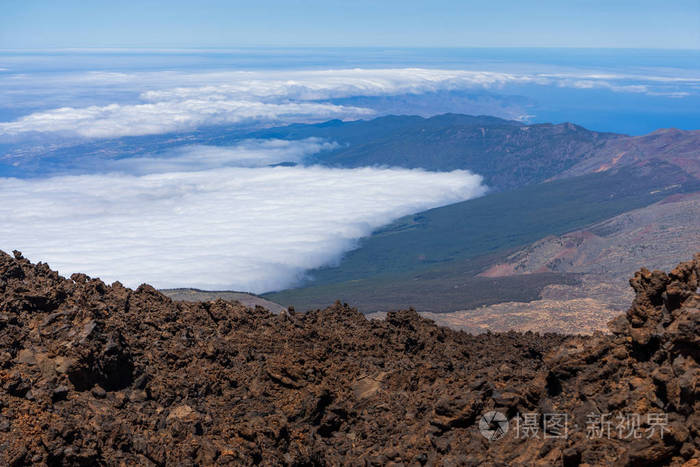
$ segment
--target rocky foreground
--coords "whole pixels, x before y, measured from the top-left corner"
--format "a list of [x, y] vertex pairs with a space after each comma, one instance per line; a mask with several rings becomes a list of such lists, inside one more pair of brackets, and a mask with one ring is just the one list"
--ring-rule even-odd
[[[204, 303], [174, 302], [146, 284], [133, 291], [117, 283], [110, 286], [78, 273], [65, 280], [44, 264], [33, 265], [16, 252], [13, 257], [0, 252], [0, 465], [341, 465], [700, 465], [700, 297], [699, 293], [700, 255], [667, 273], [642, 270], [630, 281], [637, 295], [630, 309], [610, 324], [613, 333], [582, 337], [514, 332], [474, 336], [440, 327], [410, 311], [389, 313], [385, 321], [371, 320], [341, 303], [320, 312], [275, 314], [223, 301]], [[502, 414], [507, 423], [493, 416], [481, 417], [492, 410]]]

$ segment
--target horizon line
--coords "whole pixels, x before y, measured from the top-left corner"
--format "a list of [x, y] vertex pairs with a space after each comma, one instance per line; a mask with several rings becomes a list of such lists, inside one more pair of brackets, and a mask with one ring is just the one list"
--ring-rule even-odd
[[412, 45], [408, 46], [388, 45], [332, 45], [328, 46], [312, 45], [242, 45], [237, 46], [160, 47], [154, 46], [133, 47], [115, 46], [104, 47], [100, 46], [90, 47], [52, 47], [0, 48], [0, 53], [11, 52], [77, 52], [88, 51], [93, 52], [98, 51], [111, 52], [128, 51], [159, 52], [230, 51], [263, 49], [292, 50], [309, 49], [322, 50], [345, 49], [363, 49], [374, 50], [381, 49], [408, 50], [413, 49], [436, 50], [466, 50], [471, 49], [504, 50], [581, 50], [659, 51], [696, 52], [700, 52], [700, 48], [639, 47], [585, 46], [444, 46], [434, 46]]

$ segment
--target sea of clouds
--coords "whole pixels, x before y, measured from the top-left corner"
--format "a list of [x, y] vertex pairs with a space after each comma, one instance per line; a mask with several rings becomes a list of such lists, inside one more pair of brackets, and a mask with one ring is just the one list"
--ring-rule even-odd
[[[308, 269], [335, 263], [365, 235], [401, 216], [479, 196], [486, 191], [480, 176], [463, 171], [441, 173], [391, 168], [334, 169], [303, 165], [306, 156], [338, 147], [335, 142], [312, 138], [298, 141], [245, 140], [228, 147], [196, 145], [179, 136], [172, 139], [183, 144], [162, 154], [146, 146], [137, 157], [119, 157], [119, 139], [114, 142], [107, 157], [77, 158], [81, 167], [70, 175], [20, 179], [0, 178], [0, 250], [21, 250], [34, 261], [45, 261], [63, 273], [84, 272], [108, 281], [119, 280], [133, 287], [145, 281], [157, 287], [192, 287], [263, 292], [297, 285]], [[123, 137], [193, 131], [223, 125], [247, 128], [299, 122], [368, 118], [383, 114], [380, 103], [402, 106], [402, 96], [428, 96], [424, 110], [430, 114], [431, 99], [461, 92], [487, 92], [521, 86], [538, 86], [681, 97], [700, 83], [695, 77], [637, 76], [583, 72], [538, 73], [419, 68], [286, 69], [205, 71], [84, 71], [22, 72], [0, 63], [0, 149], [12, 146], [12, 152], [1, 156], [21, 170], [21, 153], [29, 154], [42, 164], [42, 153], [54, 145]], [[524, 118], [523, 109], [491, 94], [480, 103], [482, 112], [509, 118]], [[423, 102], [412, 99], [410, 109]], [[273, 166], [291, 162], [297, 166]], [[60, 157], [71, 157], [68, 149]]]
[[398, 217], [426, 209], [476, 197], [486, 192], [480, 176], [463, 171], [444, 173], [385, 168], [333, 169], [318, 167], [264, 167], [268, 163], [297, 160], [330, 144], [314, 140], [295, 141], [247, 141], [230, 148], [190, 146], [161, 158], [131, 158], [118, 172], [24, 180], [0, 178], [0, 250], [18, 249], [34, 261], [44, 260], [64, 274], [84, 272], [110, 282], [117, 280], [134, 287], [145, 281], [159, 288], [190, 287], [261, 292], [286, 288], [299, 282], [306, 270], [335, 262], [362, 237]]

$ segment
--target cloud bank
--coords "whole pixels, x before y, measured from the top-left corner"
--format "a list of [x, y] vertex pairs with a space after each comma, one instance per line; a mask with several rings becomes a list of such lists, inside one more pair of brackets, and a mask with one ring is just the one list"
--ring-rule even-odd
[[95, 89], [95, 94], [109, 97], [110, 93], [125, 99], [103, 105], [77, 106], [73, 105], [36, 111], [11, 121], [0, 122], [0, 137], [16, 137], [21, 135], [50, 133], [96, 138], [157, 134], [189, 130], [209, 125], [226, 124], [272, 124], [321, 121], [333, 118], [352, 119], [370, 117], [378, 113], [371, 108], [333, 103], [337, 99], [431, 93], [447, 91], [501, 89], [513, 85], [530, 85], [553, 86], [580, 89], [603, 89], [620, 92], [683, 97], [673, 86], [680, 83], [690, 86], [700, 83], [697, 79], [633, 76], [597, 73], [509, 73], [490, 71], [452, 70], [417, 68], [376, 69], [228, 71], [192, 73], [167, 71], [151, 72], [91, 72], [36, 78], [25, 75], [13, 75], [0, 80], [0, 90], [19, 96], [45, 88], [63, 90], [58, 94], [71, 93], [73, 89]]
[[[335, 262], [362, 236], [400, 216], [481, 195], [485, 192], [481, 177], [464, 171], [438, 173], [416, 170], [367, 168], [333, 169], [317, 167], [226, 167], [238, 157], [245, 165], [297, 157], [325, 143], [304, 140], [298, 147], [284, 147], [284, 142], [246, 142], [237, 148], [188, 147], [162, 166], [147, 158], [130, 160], [132, 174], [96, 174], [27, 180], [0, 179], [0, 250], [22, 250], [30, 259], [45, 261], [65, 275], [82, 271], [110, 282], [118, 279], [131, 287], [146, 282], [162, 288], [181, 286], [261, 292], [289, 287], [301, 279], [305, 270]], [[171, 171], [187, 168], [201, 159], [215, 160], [204, 171]]]
[[[52, 133], [100, 138], [156, 134], [187, 130], [207, 125], [228, 124], [261, 124], [322, 121], [334, 118], [353, 119], [372, 116], [377, 112], [368, 108], [340, 105], [326, 102], [330, 99], [357, 96], [375, 96], [490, 86], [523, 79], [501, 73], [415, 69], [352, 70], [268, 71], [261, 72], [241, 71], [198, 73], [158, 72], [130, 73], [95, 72], [62, 77], [61, 86], [99, 87], [140, 89], [138, 102], [126, 104], [116, 103], [78, 107], [69, 106], [32, 113], [10, 122], [0, 122], [0, 135], [11, 136], [35, 133]], [[50, 82], [43, 81], [43, 86], [50, 86]]]
[[338, 143], [326, 141], [320, 138], [312, 137], [300, 140], [260, 139], [251, 139], [243, 140], [232, 146], [184, 145], [157, 155], [151, 154], [119, 159], [109, 159], [81, 160], [81, 173], [106, 172], [116, 172], [137, 175], [172, 172], [198, 171], [226, 167], [245, 167], [250, 168], [270, 166], [285, 163], [300, 164], [308, 156], [323, 151], [338, 148]]
[[23, 133], [57, 133], [94, 138], [101, 138], [155, 134], [192, 129], [206, 125], [264, 122], [287, 122], [311, 120], [323, 120], [341, 117], [354, 118], [374, 114], [372, 110], [321, 103], [267, 103], [248, 101], [224, 100], [188, 99], [180, 101], [165, 101], [148, 104], [129, 105], [111, 104], [103, 107], [97, 106], [78, 108], [67, 107], [28, 115], [12, 122], [0, 123], [0, 133], [11, 136]]

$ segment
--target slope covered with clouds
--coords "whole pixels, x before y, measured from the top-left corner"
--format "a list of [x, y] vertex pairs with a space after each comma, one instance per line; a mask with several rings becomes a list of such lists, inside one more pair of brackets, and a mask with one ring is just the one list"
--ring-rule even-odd
[[260, 292], [293, 286], [306, 270], [336, 261], [372, 230], [403, 215], [484, 194], [480, 176], [461, 171], [442, 173], [386, 168], [332, 169], [317, 167], [255, 167], [255, 162], [265, 163], [298, 158], [321, 147], [321, 143], [310, 141], [292, 142], [248, 142], [232, 148], [190, 147], [162, 159], [132, 158], [118, 172], [24, 180], [0, 178], [0, 250], [19, 249], [32, 259], [46, 261], [66, 275], [78, 270], [110, 281], [119, 280], [133, 286], [145, 281], [162, 288], [188, 286], [212, 289], [231, 289]]

